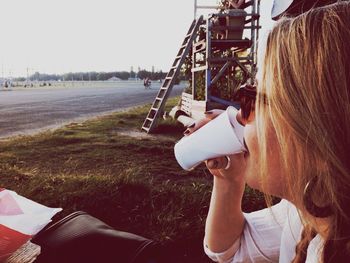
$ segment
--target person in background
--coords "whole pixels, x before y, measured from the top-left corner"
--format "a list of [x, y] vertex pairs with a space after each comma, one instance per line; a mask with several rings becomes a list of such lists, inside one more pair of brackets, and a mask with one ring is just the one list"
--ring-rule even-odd
[[[245, 2], [245, 0], [222, 0], [220, 6], [220, 12], [218, 13], [223, 13], [228, 11], [229, 10], [234, 9], [238, 9], [244, 6], [242, 6]], [[213, 22], [213, 26], [223, 27], [227, 26], [227, 17], [223, 16], [214, 16]], [[221, 40], [226, 39], [226, 30], [215, 30], [215, 38]]]
[[151, 85], [151, 81], [147, 76], [144, 80], [144, 85], [145, 89], [149, 89]]
[[238, 9], [242, 6], [243, 3], [244, 5], [245, 1], [245, 0], [228, 0], [229, 8], [227, 9], [233, 9], [231, 8]]
[[[204, 248], [208, 256], [216, 262], [270, 262], [295, 263], [306, 262], [341, 263], [350, 262], [350, 83], [350, 1], [343, 1], [313, 9], [294, 18], [282, 18], [268, 35], [265, 52], [261, 58], [255, 86], [244, 87], [240, 90], [243, 101], [238, 119], [245, 127], [244, 135], [247, 152], [230, 156], [208, 160], [206, 164], [210, 172], [214, 175], [212, 193], [205, 231]], [[242, 213], [241, 206], [245, 184], [266, 194], [268, 203], [271, 195], [281, 198], [280, 202], [265, 209], [249, 213]], [[218, 115], [219, 111], [215, 110], [206, 113], [206, 118], [196, 123], [194, 127], [188, 129], [190, 134]], [[252, 94], [252, 89], [256, 89], [256, 93]]]

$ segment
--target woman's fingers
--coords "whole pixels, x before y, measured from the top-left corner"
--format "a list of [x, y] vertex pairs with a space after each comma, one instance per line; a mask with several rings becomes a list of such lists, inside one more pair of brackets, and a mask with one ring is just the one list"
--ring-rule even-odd
[[222, 110], [212, 110], [204, 113], [205, 117], [199, 120], [188, 126], [184, 133], [185, 137], [189, 135], [203, 126], [207, 123], [215, 118], [223, 112], [225, 112]]
[[224, 156], [225, 157], [220, 157], [213, 159], [207, 160], [206, 164], [208, 169], [223, 169], [228, 167], [229, 161], [228, 157]]
[[246, 167], [246, 161], [244, 158], [244, 153], [239, 153], [237, 154], [228, 156], [224, 156], [212, 159], [206, 161], [206, 165], [209, 170], [213, 175], [217, 177], [224, 178], [230, 181], [239, 181], [244, 180], [244, 175]]
[[213, 119], [217, 117], [219, 115], [224, 112], [224, 110], [218, 109], [213, 109], [215, 110], [206, 111], [204, 114], [206, 118]]

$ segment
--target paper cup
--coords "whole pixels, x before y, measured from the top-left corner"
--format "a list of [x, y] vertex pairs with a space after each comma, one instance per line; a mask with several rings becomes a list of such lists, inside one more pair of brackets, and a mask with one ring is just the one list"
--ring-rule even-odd
[[236, 118], [238, 110], [231, 106], [227, 108], [227, 110], [190, 135], [182, 138], [175, 146], [174, 149], [175, 156], [177, 161], [184, 170], [192, 170], [203, 161], [221, 156], [231, 155], [245, 151], [243, 140], [243, 135], [244, 127], [238, 122]]

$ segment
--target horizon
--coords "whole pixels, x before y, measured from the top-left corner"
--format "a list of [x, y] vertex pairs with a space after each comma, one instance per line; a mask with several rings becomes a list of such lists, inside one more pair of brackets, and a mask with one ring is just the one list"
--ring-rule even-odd
[[[167, 72], [193, 19], [194, 7], [194, 1], [182, 0], [175, 1], [165, 0], [155, 0], [137, 3], [130, 1], [117, 2], [109, 0], [93, 0], [89, 1], [77, 0], [73, 1], [65, 0], [55, 1], [35, 0], [31, 1], [21, 0], [3, 0], [0, 4], [2, 12], [0, 16], [0, 31], [3, 37], [0, 52], [0, 78], [10, 78], [27, 77], [35, 73], [60, 75], [69, 73], [88, 72], [118, 72], [123, 71], [130, 72], [132, 67], [134, 72], [141, 70]], [[273, 25], [270, 16], [272, 0], [261, 3], [261, 17], [260, 22], [262, 26], [261, 35]], [[212, 5], [218, 1], [215, 0], [198, 0], [198, 5]]]

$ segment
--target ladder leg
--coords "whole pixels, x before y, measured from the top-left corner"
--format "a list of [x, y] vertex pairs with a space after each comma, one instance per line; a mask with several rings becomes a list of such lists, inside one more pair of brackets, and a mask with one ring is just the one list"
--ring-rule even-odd
[[174, 61], [152, 105], [143, 124], [141, 129], [147, 133], [151, 133], [156, 126], [158, 118], [159, 118], [164, 108], [166, 101], [170, 95], [171, 91], [176, 79], [180, 72], [181, 67], [184, 62], [186, 57], [189, 52], [193, 42], [198, 34], [199, 27], [203, 22], [203, 15], [197, 19], [193, 21], [186, 35], [184, 40]]

